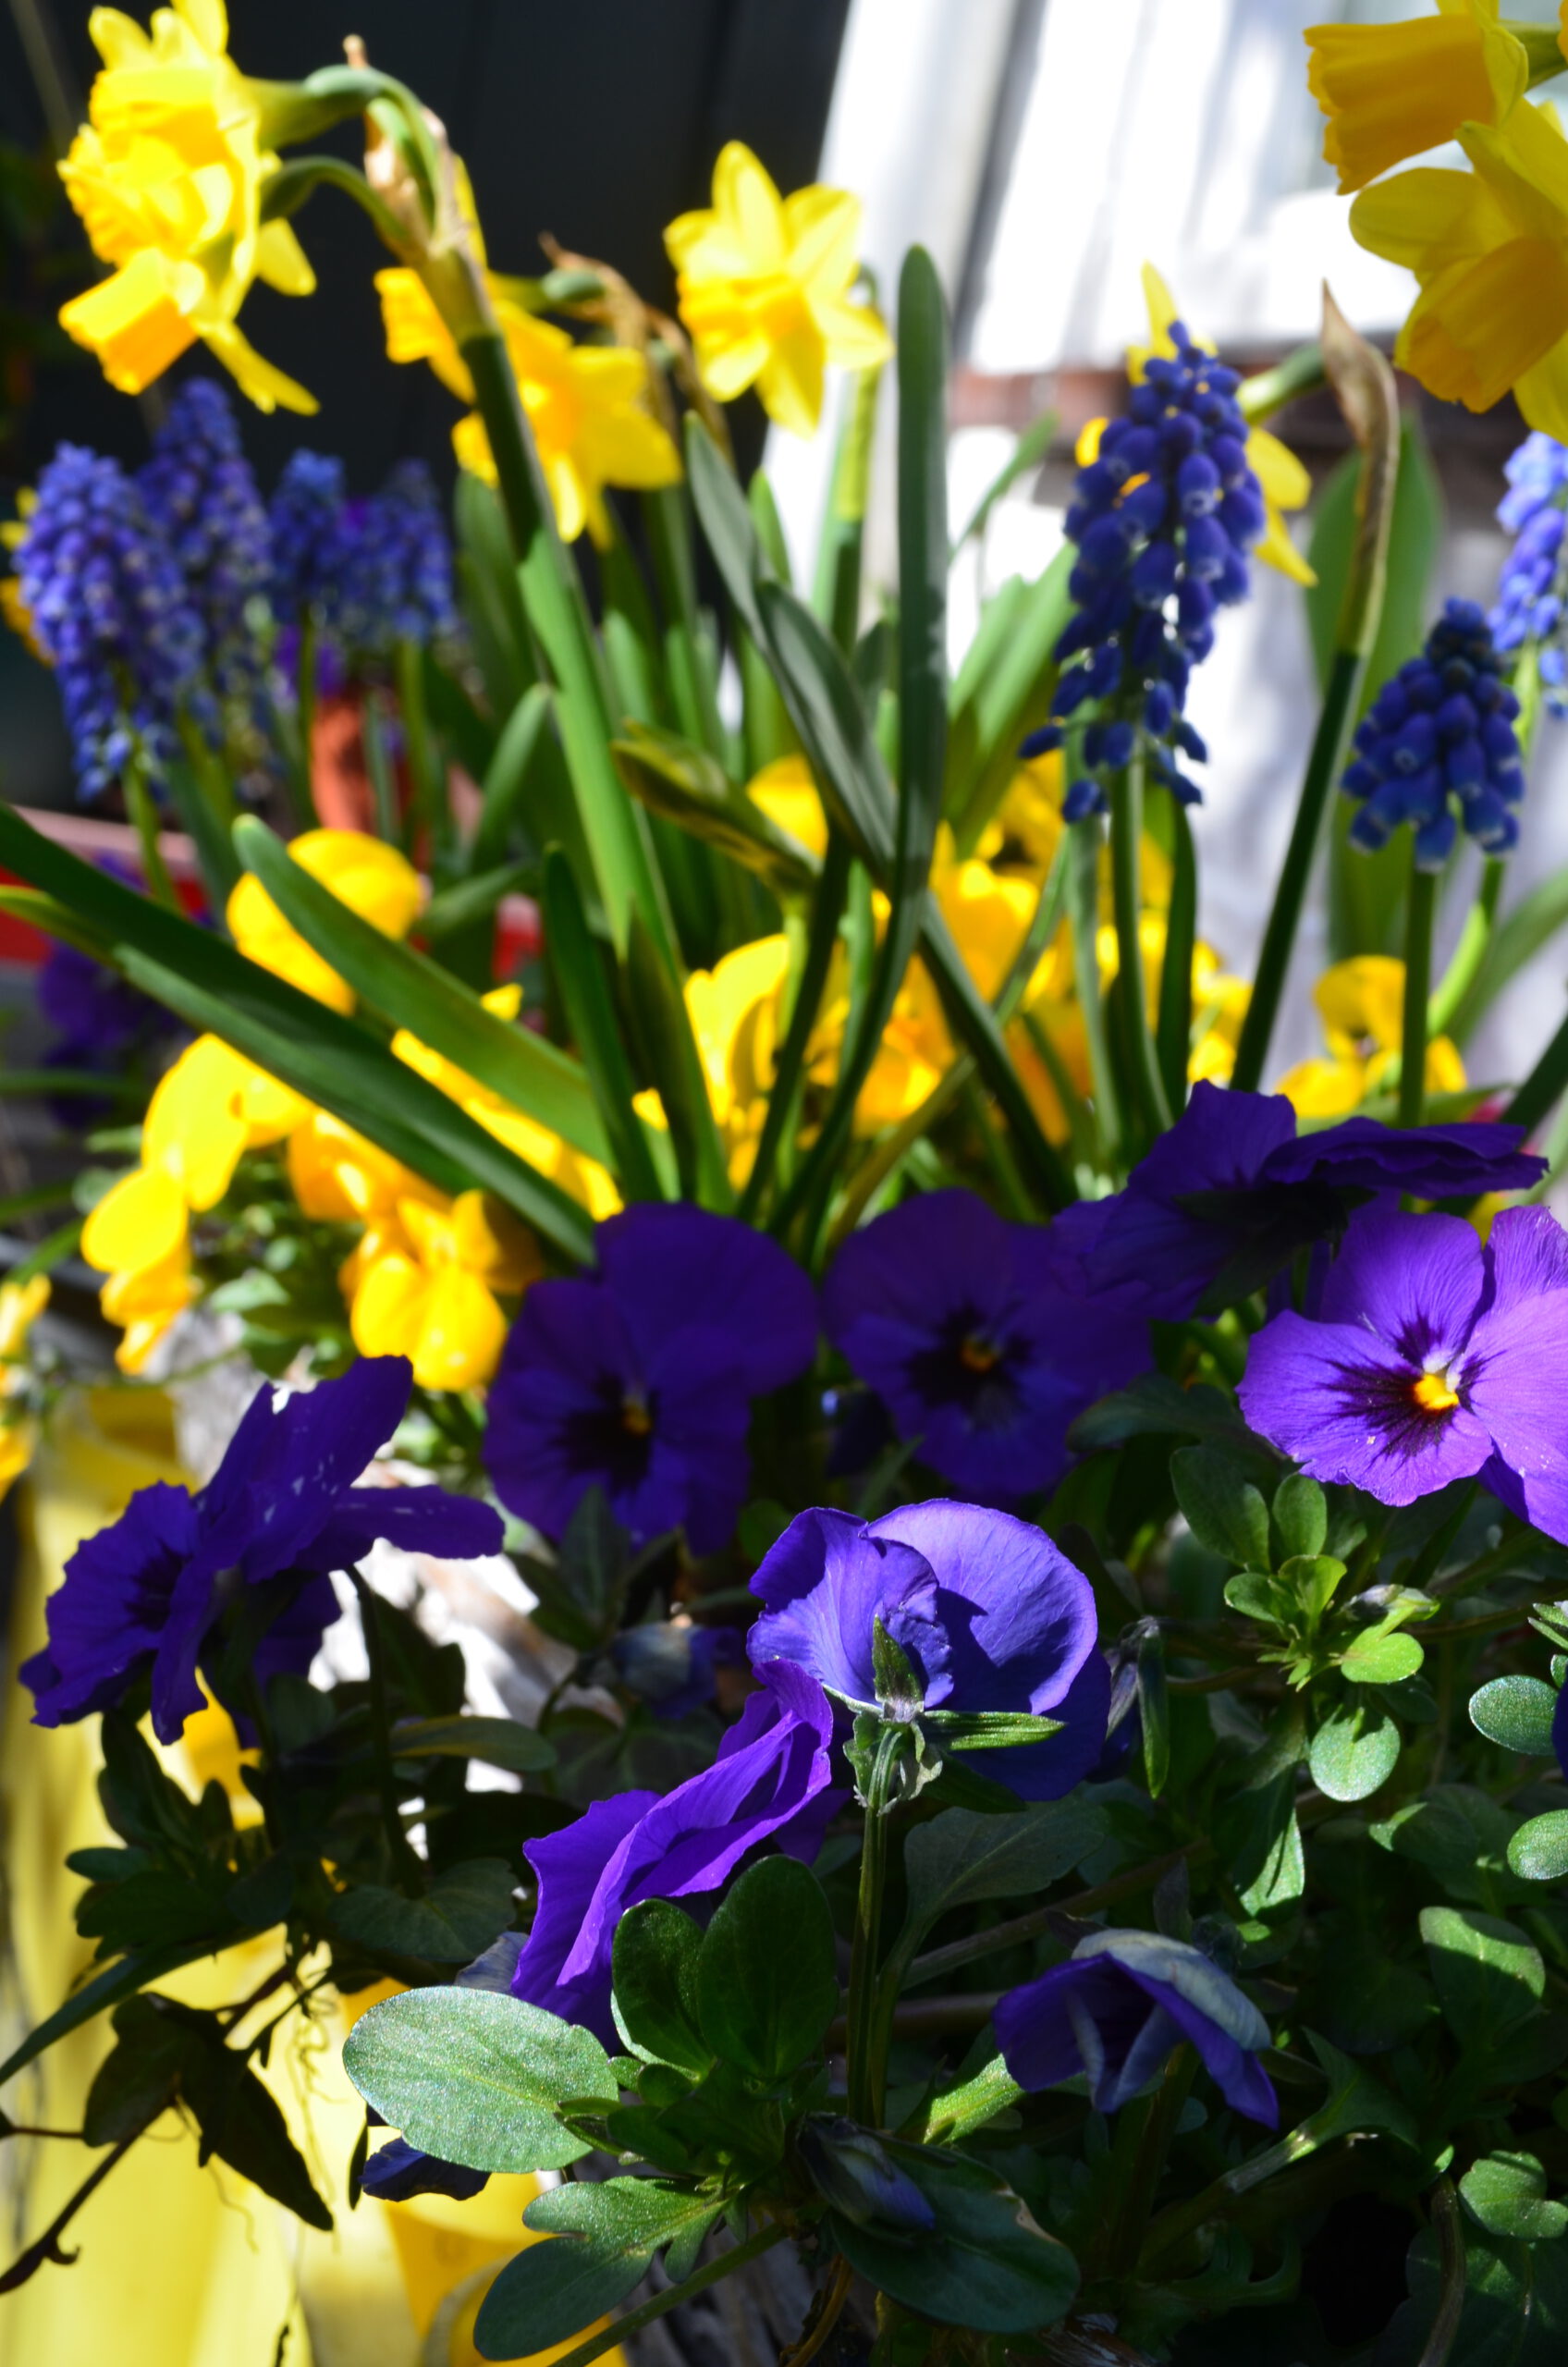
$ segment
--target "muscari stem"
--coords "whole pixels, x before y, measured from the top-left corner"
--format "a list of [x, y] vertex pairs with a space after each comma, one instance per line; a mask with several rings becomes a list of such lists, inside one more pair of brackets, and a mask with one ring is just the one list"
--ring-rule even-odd
[[1073, 940], [1074, 981], [1087, 1047], [1096, 1125], [1104, 1156], [1114, 1159], [1123, 1140], [1123, 1121], [1109, 1057], [1105, 1008], [1100, 990], [1097, 942], [1098, 924], [1098, 863], [1101, 841], [1098, 821], [1092, 816], [1069, 827], [1072, 844], [1070, 885]]
[[1421, 868], [1414, 848], [1407, 906], [1404, 994], [1402, 1034], [1402, 1064], [1398, 1103], [1398, 1122], [1403, 1127], [1420, 1124], [1424, 1104], [1433, 932], [1439, 875]]
[[422, 644], [404, 635], [398, 642], [395, 659], [398, 700], [413, 790], [412, 811], [409, 816], [408, 836], [414, 840], [421, 821], [431, 833], [431, 856], [443, 834], [442, 825], [447, 821], [445, 789], [430, 729], [424, 690]]
[[297, 656], [296, 685], [296, 727], [299, 743], [299, 761], [295, 784], [300, 821], [305, 829], [320, 827], [320, 818], [314, 797], [312, 752], [317, 663], [317, 628], [313, 613], [307, 605], [301, 612]]
[[1333, 786], [1343, 767], [1365, 674], [1366, 656], [1360, 651], [1342, 648], [1335, 652], [1287, 851], [1260, 950], [1255, 980], [1238, 1047], [1231, 1085], [1238, 1090], [1257, 1090], [1267, 1060], [1294, 942], [1322, 836]]
[[162, 853], [158, 816], [146, 771], [139, 757], [133, 756], [127, 767], [122, 782], [127, 808], [137, 835], [148, 890], [154, 899], [178, 914], [183, 911]]
[[374, 1593], [357, 1566], [348, 1571], [359, 1605], [366, 1650], [371, 1701], [372, 1745], [382, 1803], [383, 1818], [396, 1878], [407, 1895], [419, 1898], [423, 1889], [419, 1862], [403, 1828], [393, 1760], [384, 1653]]
[[1427, 1026], [1430, 1036], [1445, 1035], [1480, 973], [1492, 936], [1496, 914], [1507, 869], [1506, 858], [1495, 856], [1486, 860], [1476, 898], [1466, 916], [1457, 945], [1442, 977], [1429, 1000]]
[[1110, 832], [1114, 919], [1118, 947], [1118, 975], [1132, 1050], [1134, 1086], [1145, 1129], [1151, 1136], [1170, 1128], [1171, 1114], [1146, 1009], [1140, 931], [1141, 907], [1140, 865], [1143, 816], [1143, 767], [1136, 758], [1112, 780], [1110, 791]]

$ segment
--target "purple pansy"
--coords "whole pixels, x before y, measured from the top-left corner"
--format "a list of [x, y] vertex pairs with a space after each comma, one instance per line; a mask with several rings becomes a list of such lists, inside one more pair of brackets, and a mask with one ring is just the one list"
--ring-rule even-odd
[[539, 1885], [533, 1923], [512, 1980], [512, 1993], [617, 2043], [609, 2005], [614, 1932], [622, 1913], [643, 1898], [683, 1899], [717, 1891], [765, 1845], [808, 1861], [816, 1853], [827, 1821], [845, 1796], [832, 1784], [833, 1711], [819, 1686], [797, 1668], [778, 1662], [762, 1672], [764, 1683], [722, 1744], [715, 1764], [663, 1797], [648, 1789], [621, 1793], [592, 1805], [575, 1823], [524, 1848]]
[[849, 1237], [824, 1284], [824, 1329], [861, 1379], [878, 1393], [902, 1438], [918, 1442], [922, 1459], [958, 1489], [1007, 1502], [1053, 1485], [1066, 1465], [1068, 1425], [1093, 1400], [1129, 1380], [1149, 1362], [1146, 1323], [1138, 1313], [1096, 1307], [1090, 1324], [1062, 1269], [1052, 1228], [1008, 1223], [974, 1194], [957, 1188], [912, 1197]]
[[994, 2025], [1009, 2074], [1028, 2091], [1046, 2090], [1084, 2074], [1095, 2108], [1112, 2113], [1146, 2088], [1183, 2040], [1193, 2045], [1231, 2108], [1271, 2128], [1279, 2125], [1279, 2102], [1256, 2054], [1270, 2042], [1268, 2026], [1251, 2000], [1196, 1947], [1153, 1933], [1130, 1930], [1098, 1932], [1079, 1944], [1072, 1958], [1006, 1995], [995, 2009]]
[[153, 1723], [160, 1741], [172, 1742], [204, 1699], [196, 1673], [212, 1632], [245, 1587], [288, 1576], [300, 1584], [256, 1645], [249, 1663], [263, 1688], [276, 1674], [306, 1670], [338, 1608], [328, 1573], [351, 1566], [381, 1538], [409, 1548], [466, 1559], [498, 1550], [503, 1526], [491, 1508], [433, 1487], [394, 1490], [353, 1485], [405, 1411], [412, 1377], [406, 1358], [364, 1359], [341, 1377], [277, 1404], [264, 1386], [247, 1411], [214, 1478], [195, 1495], [162, 1482], [138, 1491], [118, 1521], [87, 1540], [67, 1563], [64, 1582], [47, 1602], [48, 1644], [19, 1670], [35, 1697], [34, 1723], [52, 1727], [112, 1707], [143, 1672], [151, 1670]]
[[551, 1537], [558, 1537], [589, 1488], [601, 1487], [619, 1522], [637, 1539], [682, 1527], [694, 1553], [712, 1553], [728, 1542], [749, 1485], [747, 1441], [752, 1401], [795, 1377], [811, 1362], [816, 1341], [815, 1295], [804, 1273], [775, 1243], [745, 1224], [686, 1205], [636, 1205], [596, 1228], [597, 1272], [586, 1277], [545, 1281], [527, 1294], [489, 1396], [486, 1461], [496, 1492], [507, 1507]]
[[1547, 1209], [1528, 1207], [1501, 1213], [1486, 1246], [1462, 1219], [1368, 1208], [1354, 1218], [1322, 1287], [1315, 1318], [1282, 1312], [1255, 1337], [1239, 1394], [1249, 1424], [1319, 1479], [1354, 1484], [1389, 1504], [1404, 1505], [1457, 1479], [1479, 1476], [1511, 1510], [1561, 1542], [1568, 1542], [1568, 1440], [1562, 1413], [1568, 1395], [1568, 1238]]
[[1545, 1161], [1521, 1149], [1524, 1130], [1481, 1122], [1393, 1130], [1363, 1116], [1298, 1137], [1294, 1110], [1285, 1098], [1227, 1090], [1201, 1081], [1175, 1125], [1162, 1135], [1118, 1195], [1071, 1208], [1051, 1227], [1060, 1254], [1074, 1261], [1074, 1284], [1084, 1295], [1135, 1308], [1147, 1318], [1178, 1321], [1230, 1304], [1260, 1286], [1302, 1246], [1341, 1230], [1352, 1209], [1371, 1193], [1408, 1194], [1430, 1199], [1528, 1188], [1545, 1172]]
[[1042, 1742], [985, 1752], [983, 1772], [1028, 1799], [1057, 1798], [1081, 1780], [1099, 1757], [1107, 1731], [1110, 1677], [1097, 1642], [1092, 1586], [1041, 1531], [999, 1511], [940, 1500], [900, 1508], [868, 1525], [837, 1510], [816, 1509], [798, 1515], [771, 1550], [750, 1582], [766, 1607], [748, 1638], [753, 1662], [766, 1679], [780, 1662], [794, 1662], [846, 1704], [873, 1705], [877, 1699], [872, 1652], [877, 1618], [922, 1679], [925, 1707], [962, 1712], [1024, 1711], [1059, 1720], [1061, 1730]]

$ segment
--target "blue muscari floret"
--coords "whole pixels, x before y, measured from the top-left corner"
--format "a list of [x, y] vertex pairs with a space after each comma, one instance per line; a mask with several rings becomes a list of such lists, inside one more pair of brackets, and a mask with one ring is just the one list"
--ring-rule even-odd
[[1488, 617], [1498, 652], [1507, 656], [1530, 643], [1537, 644], [1537, 665], [1549, 708], [1558, 717], [1568, 715], [1568, 615], [1564, 596], [1568, 553], [1564, 546], [1565, 518], [1568, 514], [1568, 448], [1544, 432], [1532, 432], [1512, 456], [1505, 470], [1510, 489], [1496, 512], [1501, 524], [1517, 537], [1501, 575], [1498, 599]]
[[450, 642], [460, 631], [455, 601], [451, 548], [435, 487], [423, 463], [410, 460], [397, 463], [380, 495], [346, 505], [339, 517], [333, 563], [335, 579], [327, 604], [328, 619], [338, 641], [353, 655], [387, 657], [400, 640], [422, 644]]
[[340, 521], [345, 503], [345, 473], [342, 460], [301, 448], [290, 455], [267, 510], [273, 559], [271, 602], [279, 623], [297, 626], [307, 610], [326, 606], [332, 590], [340, 546]]
[[78, 446], [61, 444], [39, 479], [36, 503], [16, 553], [16, 573], [35, 636], [56, 673], [80, 791], [92, 797], [118, 781], [134, 757], [155, 776], [175, 752], [174, 717], [179, 704], [200, 693], [204, 632], [165, 533], [149, 515], [141, 493], [116, 462]]
[[[1142, 742], [1153, 772], [1186, 804], [1202, 797], [1176, 758], [1203, 761], [1207, 751], [1182, 713], [1192, 669], [1212, 648], [1216, 609], [1244, 598], [1249, 582], [1246, 556], [1267, 522], [1261, 491], [1246, 459], [1247, 424], [1233, 397], [1240, 378], [1192, 342], [1182, 323], [1170, 325], [1175, 356], [1150, 358], [1124, 416], [1106, 426], [1096, 459], [1080, 470], [1065, 531], [1079, 553], [1069, 584], [1077, 609], [1054, 653], [1063, 668], [1049, 724], [1023, 743], [1026, 756], [1072, 742], [1066, 819], [1105, 809], [1105, 776], [1124, 767]], [[1083, 728], [1068, 722], [1093, 709]]]
[[1415, 862], [1424, 871], [1440, 869], [1456, 838], [1455, 799], [1465, 831], [1488, 853], [1506, 852], [1518, 840], [1517, 806], [1525, 787], [1523, 762], [1513, 726], [1520, 703], [1503, 681], [1492, 632], [1478, 604], [1451, 598], [1419, 656], [1409, 661], [1383, 687], [1355, 734], [1356, 754], [1341, 786], [1361, 807], [1350, 825], [1350, 840], [1364, 851], [1376, 852], [1405, 820], [1415, 828]]
[[220, 695], [252, 702], [260, 687], [256, 644], [246, 616], [247, 603], [266, 589], [272, 572], [271, 538], [267, 519], [228, 397], [214, 380], [198, 377], [181, 384], [170, 400], [166, 420], [154, 437], [153, 456], [137, 478], [147, 510], [167, 537], [205, 630], [210, 680]]

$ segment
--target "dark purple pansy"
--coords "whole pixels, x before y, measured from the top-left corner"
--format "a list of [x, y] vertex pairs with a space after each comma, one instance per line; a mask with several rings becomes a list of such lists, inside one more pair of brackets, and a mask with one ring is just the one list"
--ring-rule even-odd
[[1239, 1395], [1249, 1424], [1317, 1478], [1358, 1485], [1386, 1503], [1404, 1505], [1455, 1480], [1479, 1476], [1513, 1512], [1562, 1543], [1568, 1538], [1568, 1238], [1548, 1210], [1533, 1207], [1501, 1213], [1486, 1247], [1463, 1219], [1368, 1208], [1354, 1218], [1323, 1284], [1315, 1318], [1280, 1313], [1254, 1338]]
[[620, 1526], [640, 1540], [681, 1527], [694, 1553], [712, 1553], [728, 1542], [749, 1485], [748, 1433], [752, 1402], [797, 1376], [811, 1361], [816, 1343], [815, 1294], [802, 1270], [770, 1238], [734, 1220], [675, 1204], [634, 1206], [596, 1228], [597, 1271], [586, 1277], [545, 1281], [530, 1291], [510, 1333], [488, 1402], [486, 1464], [500, 1501], [550, 1537], [559, 1537], [589, 1488], [601, 1487]]
[[1081, 1780], [1099, 1757], [1107, 1731], [1110, 1676], [1096, 1642], [1096, 1611], [1090, 1583], [1041, 1531], [1002, 1512], [939, 1501], [903, 1507], [869, 1525], [835, 1510], [816, 1509], [799, 1515], [769, 1551], [750, 1583], [766, 1608], [749, 1634], [751, 1659], [766, 1679], [780, 1662], [794, 1662], [845, 1704], [871, 1706], [878, 1698], [872, 1656], [876, 1620], [901, 1649], [922, 1684], [925, 1708], [962, 1712], [1024, 1711], [1059, 1720], [1061, 1730], [1042, 1742], [985, 1752], [983, 1772], [1029, 1800], [1059, 1797]]
[[778, 1664], [762, 1672], [764, 1684], [723, 1742], [715, 1764], [663, 1797], [648, 1789], [621, 1793], [592, 1805], [575, 1823], [524, 1848], [539, 1886], [534, 1919], [511, 1982], [513, 1994], [595, 2032], [607, 2046], [617, 2043], [609, 2003], [615, 1927], [627, 1908], [645, 1898], [683, 1899], [718, 1891], [758, 1850], [769, 1846], [808, 1862], [815, 1854], [827, 1821], [845, 1795], [832, 1787], [833, 1711], [818, 1686], [794, 1666]]
[[1112, 2113], [1149, 2086], [1179, 2044], [1190, 2042], [1231, 2107], [1247, 2117], [1276, 2128], [1279, 2118], [1278, 2099], [1256, 2056], [1270, 2042], [1264, 2017], [1235, 1983], [1195, 1947], [1152, 1933], [1133, 1930], [1098, 1932], [1078, 1944], [1072, 1958], [1003, 1997], [994, 2012], [996, 2032], [1009, 2073], [1027, 2091], [1048, 2089], [1084, 2074], [1094, 2106]]
[[1522, 1150], [1523, 1129], [1481, 1122], [1392, 1129], [1363, 1117], [1297, 1136], [1295, 1113], [1285, 1098], [1226, 1090], [1205, 1082], [1195, 1085], [1186, 1110], [1133, 1171], [1121, 1193], [1067, 1209], [1050, 1228], [1060, 1255], [1073, 1261], [1075, 1286], [1086, 1295], [1135, 1308], [1148, 1318], [1180, 1321], [1198, 1312], [1215, 1312], [1260, 1286], [1302, 1246], [1341, 1231], [1352, 1210], [1369, 1195], [1387, 1192], [1436, 1199], [1528, 1188], [1545, 1172], [1545, 1161]]
[[296, 1581], [250, 1655], [250, 1667], [263, 1688], [278, 1673], [306, 1671], [338, 1608], [328, 1573], [350, 1567], [381, 1538], [412, 1550], [465, 1559], [498, 1550], [503, 1526], [491, 1508], [435, 1488], [385, 1489], [353, 1484], [394, 1430], [407, 1405], [412, 1369], [405, 1358], [363, 1359], [342, 1377], [276, 1404], [267, 1386], [252, 1400], [212, 1481], [194, 1495], [163, 1482], [139, 1491], [118, 1521], [84, 1542], [67, 1565], [64, 1582], [46, 1603], [48, 1643], [18, 1673], [35, 1695], [34, 1723], [52, 1727], [113, 1707], [140, 1674], [151, 1670], [153, 1724], [160, 1741], [172, 1742], [204, 1699], [196, 1673], [212, 1633], [246, 1587], [286, 1578]]
[[1146, 1322], [1138, 1313], [1096, 1306], [1091, 1315], [1070, 1287], [1056, 1249], [1056, 1228], [1008, 1223], [973, 1193], [951, 1189], [910, 1198], [846, 1240], [824, 1285], [824, 1327], [839, 1352], [886, 1406], [901, 1438], [917, 1442], [922, 1459], [960, 1490], [995, 1501], [1011, 1502], [1053, 1485], [1067, 1463], [1067, 1427], [1089, 1403], [1136, 1376], [1149, 1363]]

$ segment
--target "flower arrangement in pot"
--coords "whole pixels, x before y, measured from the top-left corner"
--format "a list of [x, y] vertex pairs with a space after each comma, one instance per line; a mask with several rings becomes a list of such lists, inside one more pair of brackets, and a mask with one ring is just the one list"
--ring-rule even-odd
[[[461, 2305], [479, 2357], [592, 2361], [785, 2248], [808, 2295], [784, 2356], [805, 2361], [1546, 2361], [1568, 2338], [1567, 1820], [1568, 1246], [1549, 1198], [1567, 1147], [1568, 1020], [1480, 1086], [1464, 1055], [1488, 1001], [1562, 915], [1562, 884], [1510, 897], [1531, 745], [1561, 702], [1568, 420], [1557, 387], [1561, 132], [1527, 92], [1562, 64], [1554, 41], [1478, 7], [1308, 36], [1357, 235], [1422, 278], [1396, 360], [1473, 408], [1513, 390], [1531, 428], [1501, 513], [1516, 539], [1493, 610], [1450, 598], [1414, 653], [1379, 639], [1389, 578], [1416, 566], [1393, 373], [1327, 300], [1320, 342], [1244, 380], [1191, 330], [1156, 274], [1122, 413], [1083, 436], [1060, 557], [996, 593], [949, 679], [945, 301], [917, 250], [885, 322], [860, 271], [856, 204], [724, 148], [708, 204], [669, 226], [673, 315], [592, 258], [502, 274], [441, 124], [361, 47], [297, 85], [247, 80], [213, 0], [93, 21], [104, 67], [64, 178], [106, 275], [61, 315], [118, 387], [141, 392], [198, 343], [263, 408], [312, 406], [237, 325], [251, 281], [308, 296], [308, 205], [353, 200], [389, 251], [377, 280], [392, 362], [431, 366], [457, 402], [455, 538], [421, 470], [350, 498], [341, 462], [300, 450], [264, 500], [220, 381], [182, 374], [141, 472], [62, 446], [10, 530], [9, 612], [56, 671], [84, 796], [123, 809], [139, 863], [121, 877], [0, 807], [1, 905], [51, 936], [55, 1101], [90, 1129], [67, 1220], [18, 1260], [0, 1303], [0, 1472], [14, 1478], [92, 1359], [44, 1310], [91, 1269], [127, 1387], [178, 1371], [198, 1315], [243, 1351], [256, 1391], [204, 1487], [150, 1486], [71, 1556], [19, 1677], [42, 1727], [97, 1721], [110, 1842], [75, 1854], [88, 1974], [10, 2048], [6, 2081], [102, 2023], [78, 2139], [98, 2155], [0, 2283], [66, 2275], [64, 2238], [111, 2170], [173, 2113], [222, 2164], [319, 2229], [359, 2203], [473, 2205], [492, 2177], [536, 2181], [516, 2244]], [[1204, 757], [1188, 691], [1262, 561], [1300, 583], [1324, 651], [1322, 706], [1251, 980], [1197, 935]], [[389, 1552], [523, 1588], [550, 1677], [526, 1721], [476, 1705], [472, 1674], [382, 1582]], [[828, 370], [852, 374], [815, 587], [796, 588], [766, 475], [737, 477], [723, 408], [753, 393], [785, 430], [815, 433]], [[362, 2133], [339, 2189], [300, 2147], [264, 2075], [276, 2030], [325, 2030], [342, 2000]], [[1322, 859], [1340, 876], [1321, 1056], [1274, 1078], [1284, 982]], [[1327, 383], [1352, 445], [1304, 557], [1290, 533], [1307, 477], [1263, 420]], [[884, 380], [896, 381], [897, 587], [862, 580], [866, 487]], [[200, 1716], [225, 1720], [244, 1772], [193, 1797], [166, 1753]], [[1379, 176], [1456, 132], [1471, 169]], [[363, 172], [307, 143], [362, 118]], [[1336, 2265], [1354, 2227], [1377, 2234], [1364, 2293]], [[212, 1958], [223, 2002], [189, 2003], [180, 1980]]]

